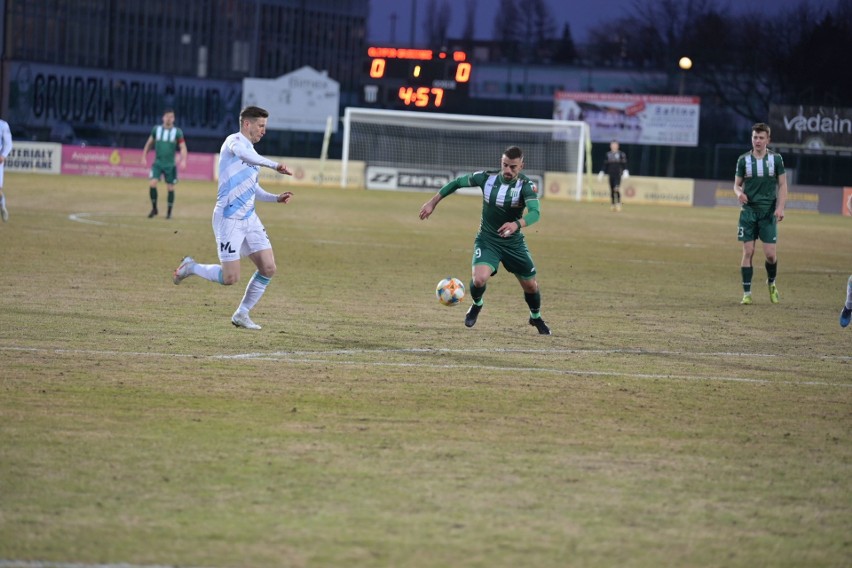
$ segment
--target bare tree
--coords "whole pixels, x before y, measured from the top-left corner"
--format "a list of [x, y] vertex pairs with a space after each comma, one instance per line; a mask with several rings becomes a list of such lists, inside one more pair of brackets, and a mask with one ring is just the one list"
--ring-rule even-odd
[[[780, 56], [776, 73], [782, 91], [786, 96], [806, 104], [841, 104], [852, 99], [852, 76], [838, 67], [837, 54], [844, 52], [852, 41], [852, 20], [843, 17], [843, 6], [838, 2], [838, 13], [822, 11], [812, 5], [802, 3], [790, 14], [796, 23], [795, 30], [787, 30], [787, 36], [783, 38], [779, 36]], [[774, 33], [782, 32], [779, 21], [775, 21]]]
[[[687, 78], [692, 92], [700, 92], [711, 97], [714, 102], [743, 117], [765, 116], [770, 99], [778, 95], [778, 86], [772, 74], [772, 50], [766, 47], [774, 45], [766, 14], [732, 16], [726, 5], [709, 0], [634, 0], [631, 14], [607, 24], [591, 34], [589, 54], [594, 61], [610, 65], [654, 68], [664, 70], [668, 78], [666, 92], [675, 93]], [[691, 70], [683, 71], [677, 66], [681, 56], [689, 56], [695, 63]]]
[[446, 43], [448, 33], [449, 25], [452, 18], [452, 10], [448, 0], [441, 0], [440, 5], [437, 0], [428, 0], [427, 5], [427, 12], [424, 26], [428, 45], [435, 48], [442, 48]]
[[517, 6], [515, 0], [500, 0], [499, 6], [495, 14], [495, 20], [494, 25], [495, 35], [494, 39], [501, 41], [517, 41], [520, 39], [517, 24], [519, 17], [519, 11]]
[[494, 39], [500, 43], [504, 57], [511, 60], [515, 58], [518, 52], [518, 45], [521, 38], [518, 25], [519, 13], [515, 0], [501, 0], [495, 16], [494, 29]]
[[549, 46], [555, 38], [556, 30], [556, 23], [547, 0], [500, 0], [500, 4], [495, 17], [495, 39], [503, 44], [504, 53], [511, 59], [521, 58], [532, 59], [539, 57], [541, 51]]
[[566, 22], [563, 27], [562, 35], [557, 45], [554, 57], [554, 61], [559, 63], [568, 64], [573, 63], [577, 57], [577, 50], [572, 35], [570, 25]]
[[462, 39], [469, 43], [470, 43], [475, 39], [476, 21], [476, 10], [477, 0], [465, 0], [465, 22], [462, 34]]
[[535, 43], [539, 46], [543, 45], [554, 38], [556, 34], [556, 23], [551, 8], [546, 0], [528, 0], [524, 5], [527, 12], [527, 17], [531, 22], [531, 27]]

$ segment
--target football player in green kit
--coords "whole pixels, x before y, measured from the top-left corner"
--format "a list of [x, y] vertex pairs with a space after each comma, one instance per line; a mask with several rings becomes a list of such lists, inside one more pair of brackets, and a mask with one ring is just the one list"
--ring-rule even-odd
[[537, 191], [532, 181], [521, 173], [524, 166], [524, 157], [521, 148], [513, 146], [506, 149], [502, 155], [500, 171], [483, 171], [461, 176], [449, 182], [421, 207], [419, 214], [421, 220], [427, 219], [441, 200], [462, 187], [480, 187], [483, 194], [483, 204], [479, 231], [475, 239], [472, 261], [472, 276], [469, 289], [473, 303], [465, 316], [465, 326], [473, 327], [483, 306], [483, 297], [488, 279], [496, 273], [501, 262], [506, 269], [517, 277], [524, 292], [524, 298], [530, 310], [529, 324], [535, 327], [541, 335], [550, 335], [551, 331], [540, 315], [541, 298], [536, 276], [536, 269], [521, 230], [540, 219], [540, 206]]
[[753, 274], [753, 260], [756, 239], [760, 238], [763, 244], [768, 288], [771, 303], [779, 303], [779, 293], [776, 285], [777, 265], [776, 245], [777, 241], [777, 224], [783, 220], [788, 191], [785, 169], [781, 155], [768, 149], [770, 138], [770, 127], [762, 122], [752, 126], [752, 150], [740, 156], [737, 162], [734, 187], [734, 191], [741, 206], [738, 230], [738, 240], [742, 242], [741, 276], [744, 294], [741, 303], [747, 305], [752, 303], [751, 286]]
[[[164, 111], [162, 118], [162, 125], [154, 127], [143, 148], [141, 160], [143, 164], [147, 164], [147, 154], [152, 145], [155, 150], [155, 158], [150, 171], [149, 193], [152, 207], [148, 217], [152, 218], [158, 215], [158, 199], [157, 185], [161, 176], [166, 181], [168, 193], [167, 195], [168, 203], [167, 218], [171, 219], [175, 196], [175, 185], [178, 181], [178, 165], [185, 169], [187, 161], [187, 147], [182, 130], [174, 125], [175, 115], [173, 110], [169, 108]], [[180, 151], [180, 162], [176, 163], [176, 154]]]

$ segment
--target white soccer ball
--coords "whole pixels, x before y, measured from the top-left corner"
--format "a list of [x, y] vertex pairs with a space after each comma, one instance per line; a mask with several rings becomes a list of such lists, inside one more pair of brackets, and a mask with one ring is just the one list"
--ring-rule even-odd
[[459, 304], [465, 295], [465, 288], [463, 284], [458, 278], [448, 277], [439, 282], [436, 288], [436, 296], [441, 303], [446, 306], [454, 306]]

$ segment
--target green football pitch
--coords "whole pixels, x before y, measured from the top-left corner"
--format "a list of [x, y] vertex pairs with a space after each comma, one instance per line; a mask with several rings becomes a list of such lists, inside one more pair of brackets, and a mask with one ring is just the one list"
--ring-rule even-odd
[[253, 268], [244, 260], [241, 283], [226, 288], [192, 276], [176, 287], [170, 277], [182, 256], [217, 262], [210, 221], [216, 184], [180, 183], [173, 220], [149, 219], [146, 180], [6, 174], [9, 219], [0, 233], [0, 565], [264, 567], [277, 566], [536, 566], [847, 566], [852, 564], [852, 328], [840, 329], [838, 318], [852, 264], [852, 219], [790, 211], [780, 227], [778, 284], [782, 303], [769, 304], [761, 250], [755, 254], [755, 302], [742, 307], [735, 210], [634, 205], [615, 215], [606, 204], [543, 201], [541, 222], [524, 231], [537, 266], [550, 337], [539, 336], [529, 323], [519, 283], [503, 269], [490, 280], [479, 322], [472, 330], [463, 326], [465, 307], [443, 308], [433, 295], [436, 282], [449, 275], [468, 283], [470, 255], [481, 207], [477, 197], [454, 196], [442, 202], [430, 220], [420, 222], [417, 211], [430, 194], [298, 188], [290, 205], [257, 204], [273, 245], [279, 270], [252, 315], [262, 331], [237, 330], [229, 322]]

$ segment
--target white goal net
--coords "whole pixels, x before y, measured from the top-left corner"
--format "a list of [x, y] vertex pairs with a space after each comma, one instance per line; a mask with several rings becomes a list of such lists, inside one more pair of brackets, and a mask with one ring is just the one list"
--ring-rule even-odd
[[588, 124], [578, 121], [425, 113], [349, 107], [345, 110], [342, 156], [342, 184], [345, 188], [350, 162], [363, 162], [365, 174], [364, 186], [370, 189], [436, 190], [455, 177], [477, 171], [499, 169], [501, 151], [510, 146], [518, 146], [523, 150], [525, 158], [524, 173], [535, 181], [541, 189], [547, 175], [569, 176], [578, 199], [582, 193], [585, 151], [589, 135]]

